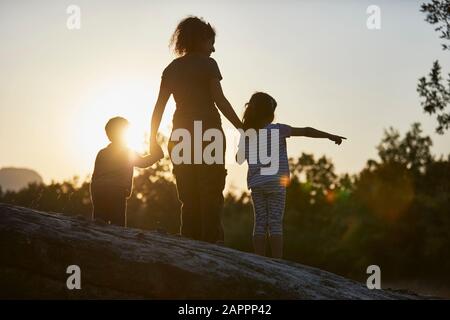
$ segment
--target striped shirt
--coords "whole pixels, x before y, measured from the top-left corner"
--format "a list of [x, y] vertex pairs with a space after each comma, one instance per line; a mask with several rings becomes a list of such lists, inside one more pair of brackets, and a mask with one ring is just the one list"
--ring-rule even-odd
[[257, 186], [271, 184], [276, 192], [278, 188], [284, 188], [289, 180], [289, 166], [287, 153], [286, 140], [291, 134], [291, 127], [287, 125], [275, 123], [276, 124], [270, 124], [259, 130], [255, 140], [246, 136], [245, 147], [245, 158], [248, 163], [247, 185], [249, 189]]

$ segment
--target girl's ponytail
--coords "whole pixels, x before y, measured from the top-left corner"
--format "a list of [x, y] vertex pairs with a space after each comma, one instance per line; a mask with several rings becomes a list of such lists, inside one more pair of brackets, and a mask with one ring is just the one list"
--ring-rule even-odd
[[274, 113], [277, 103], [275, 99], [266, 93], [262, 92], [255, 92], [252, 96], [246, 106], [242, 119], [244, 130], [251, 129], [257, 130], [262, 128], [266, 125], [272, 122], [274, 118]]

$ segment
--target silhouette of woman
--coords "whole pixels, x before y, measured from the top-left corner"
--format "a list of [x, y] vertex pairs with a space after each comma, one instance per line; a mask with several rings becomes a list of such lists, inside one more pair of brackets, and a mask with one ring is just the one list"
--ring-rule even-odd
[[[220, 130], [223, 140], [222, 159], [225, 159], [225, 139], [218, 110], [237, 128], [242, 128], [242, 123], [223, 93], [220, 82], [222, 78], [217, 62], [209, 56], [214, 52], [215, 31], [211, 25], [198, 17], [187, 17], [180, 22], [172, 36], [171, 43], [178, 58], [174, 59], [163, 71], [158, 98], [156, 102], [151, 120], [151, 126], [150, 149], [157, 145], [156, 136], [167, 101], [172, 93], [176, 104], [176, 108], [173, 118], [173, 132], [178, 129], [186, 129], [191, 135], [191, 142], [194, 136], [194, 121], [201, 121], [202, 129], [201, 134], [208, 129], [214, 128]], [[174, 167], [173, 171], [176, 181], [178, 197], [182, 204], [181, 209], [181, 235], [195, 239], [215, 243], [223, 242], [223, 230], [220, 216], [224, 201], [223, 190], [225, 185], [226, 171], [224, 162], [208, 164], [202, 159], [201, 163], [194, 163], [194, 149], [191, 145], [190, 160], [177, 164], [171, 156]], [[177, 143], [171, 136], [169, 143], [169, 155]]]

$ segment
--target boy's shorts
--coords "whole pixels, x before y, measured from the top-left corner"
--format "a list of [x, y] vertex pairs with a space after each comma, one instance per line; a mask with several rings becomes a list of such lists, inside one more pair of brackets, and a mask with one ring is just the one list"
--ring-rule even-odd
[[91, 185], [91, 198], [93, 206], [92, 218], [102, 220], [107, 223], [116, 225], [126, 227], [126, 211], [127, 207], [126, 205], [128, 193], [126, 189], [120, 187], [98, 186]]

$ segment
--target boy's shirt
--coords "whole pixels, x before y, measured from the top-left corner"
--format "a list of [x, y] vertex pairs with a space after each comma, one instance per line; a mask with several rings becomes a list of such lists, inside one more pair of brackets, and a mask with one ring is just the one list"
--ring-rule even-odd
[[92, 185], [95, 187], [107, 187], [122, 188], [126, 191], [127, 197], [131, 196], [133, 181], [133, 170], [137, 160], [141, 158], [139, 154], [124, 146], [117, 146], [111, 143], [105, 148], [99, 151], [96, 158], [94, 170], [92, 177]]
[[[257, 148], [249, 148], [246, 142], [245, 157], [248, 163], [247, 184], [249, 189], [266, 184], [274, 185], [274, 191], [277, 191], [276, 188], [283, 188], [285, 187], [290, 176], [286, 142], [286, 138], [290, 137], [292, 128], [288, 125], [276, 123], [272, 123], [263, 128], [267, 130], [267, 140], [262, 142], [265, 150], [262, 150], [264, 155], [271, 155], [271, 130], [278, 130], [278, 171], [272, 175], [261, 175], [261, 168], [270, 166], [270, 164], [266, 165], [262, 164], [259, 160], [259, 154], [260, 138], [258, 134]], [[250, 163], [249, 158], [257, 159], [256, 163]]]

